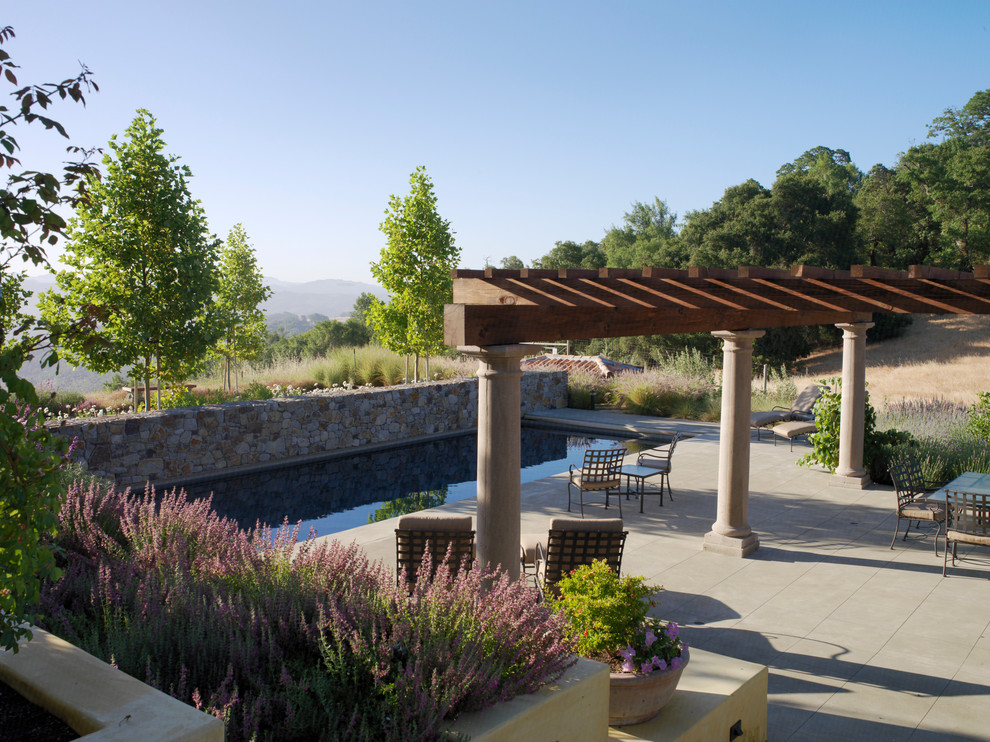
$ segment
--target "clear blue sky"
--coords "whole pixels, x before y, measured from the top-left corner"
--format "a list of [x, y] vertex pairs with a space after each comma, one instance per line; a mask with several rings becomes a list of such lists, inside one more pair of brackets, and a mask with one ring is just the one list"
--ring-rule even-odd
[[[21, 83], [73, 76], [81, 60], [93, 71], [101, 89], [84, 108], [67, 105], [55, 109], [77, 144], [100, 145], [126, 128], [140, 107], [156, 115], [169, 149], [192, 169], [191, 191], [202, 201], [212, 230], [223, 238], [234, 223], [243, 222], [266, 275], [292, 281], [332, 278], [366, 281], [385, 241], [378, 229], [390, 194], [407, 194], [409, 173], [424, 164], [435, 184], [440, 214], [450, 222], [466, 268], [515, 254], [528, 263], [549, 251], [557, 240], [598, 240], [635, 202], [663, 198], [677, 214], [709, 207], [729, 187], [752, 177], [769, 187], [779, 166], [817, 145], [846, 149], [864, 172], [877, 162], [892, 165], [901, 151], [925, 139], [930, 119], [990, 86], [990, 2], [620, 2], [377, 2], [172, 0], [168, 2], [33, 0], [6, 3], [0, 24], [13, 26], [18, 37], [5, 46], [21, 67]], [[52, 166], [62, 146], [57, 136], [28, 136], [21, 126], [26, 166]]]

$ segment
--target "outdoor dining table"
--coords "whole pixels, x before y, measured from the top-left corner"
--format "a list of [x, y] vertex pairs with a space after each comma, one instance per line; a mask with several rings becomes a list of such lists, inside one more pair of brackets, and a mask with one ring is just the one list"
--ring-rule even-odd
[[[640, 502], [640, 512], [643, 512], [643, 504], [645, 492], [645, 483], [648, 478], [656, 475], [660, 475], [666, 473], [664, 471], [655, 467], [642, 466], [638, 465], [623, 465], [621, 475], [627, 478], [625, 495], [635, 494], [639, 496]], [[663, 506], [663, 481], [661, 478], [660, 493], [660, 506]], [[632, 481], [636, 479], [636, 488], [632, 490]]]
[[945, 502], [947, 498], [947, 491], [963, 491], [973, 493], [990, 495], [990, 474], [975, 472], [964, 472], [937, 491], [927, 495], [923, 499], [935, 502]]

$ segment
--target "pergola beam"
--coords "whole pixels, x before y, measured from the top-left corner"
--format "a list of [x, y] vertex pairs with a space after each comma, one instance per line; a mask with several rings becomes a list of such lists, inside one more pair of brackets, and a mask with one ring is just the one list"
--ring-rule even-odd
[[445, 306], [445, 344], [455, 346], [480, 346], [538, 342], [551, 338], [582, 339], [730, 330], [868, 321], [873, 315], [869, 312], [803, 311], [783, 311], [776, 309], [691, 309], [683, 307], [635, 311], [627, 309], [594, 307], [573, 307], [549, 308], [536, 306], [494, 306], [467, 304], [455, 304]]
[[843, 271], [796, 265], [792, 270], [746, 267], [735, 270], [695, 267], [685, 270], [666, 269], [534, 270], [459, 270], [454, 272], [453, 304], [446, 307], [445, 342], [450, 345], [496, 345], [529, 342], [552, 336], [571, 339], [626, 336], [864, 322], [874, 313], [990, 314], [990, 270], [980, 265], [971, 274], [918, 265], [905, 272], [862, 265]]

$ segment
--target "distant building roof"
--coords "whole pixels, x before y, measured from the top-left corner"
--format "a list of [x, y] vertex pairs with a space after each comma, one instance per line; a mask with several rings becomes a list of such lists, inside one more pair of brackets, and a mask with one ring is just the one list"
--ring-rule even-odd
[[521, 365], [524, 370], [557, 370], [574, 371], [578, 370], [599, 375], [603, 378], [612, 378], [617, 372], [643, 372], [643, 367], [618, 362], [606, 359], [599, 355], [593, 356], [584, 356], [547, 354], [523, 360]]

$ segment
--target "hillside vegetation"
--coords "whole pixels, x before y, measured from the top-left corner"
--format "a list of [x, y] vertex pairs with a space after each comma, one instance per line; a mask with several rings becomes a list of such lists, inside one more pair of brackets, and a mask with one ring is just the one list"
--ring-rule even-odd
[[[866, 377], [872, 401], [877, 405], [884, 401], [944, 399], [953, 402], [971, 404], [976, 401], [978, 392], [990, 389], [990, 316], [946, 315], [916, 315], [913, 322], [901, 337], [867, 346], [867, 362]], [[842, 374], [842, 346], [810, 356], [803, 365], [804, 371], [795, 381], [798, 387], [817, 380]]]

